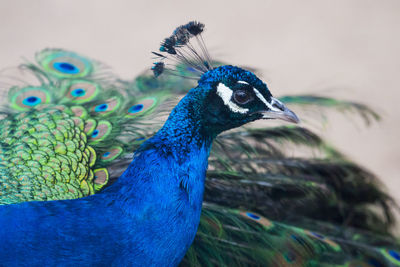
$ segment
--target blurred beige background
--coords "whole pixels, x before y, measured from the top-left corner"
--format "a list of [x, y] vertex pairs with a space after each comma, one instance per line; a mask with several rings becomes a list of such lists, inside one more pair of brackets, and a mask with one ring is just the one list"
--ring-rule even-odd
[[246, 65], [260, 69], [272, 92], [276, 95], [292, 93], [322, 93], [344, 99], [356, 100], [372, 106], [383, 115], [383, 121], [366, 128], [361, 121], [347, 116], [329, 116], [330, 124], [317, 128], [329, 141], [337, 146], [347, 155], [382, 177], [393, 195], [399, 200], [400, 178], [400, 129], [400, 93], [398, 80], [400, 72], [400, 1], [396, 0], [318, 0], [210, 1], [116, 1], [28, 0], [24, 1], [0, 0], [0, 69], [21, 63], [23, 57], [33, 59], [34, 52], [47, 47], [58, 47], [73, 50], [106, 63], [123, 78], [130, 78], [152, 65], [150, 51], [157, 49], [160, 41], [172, 32], [175, 26], [197, 19], [206, 24], [205, 40], [213, 57], [235, 64]]

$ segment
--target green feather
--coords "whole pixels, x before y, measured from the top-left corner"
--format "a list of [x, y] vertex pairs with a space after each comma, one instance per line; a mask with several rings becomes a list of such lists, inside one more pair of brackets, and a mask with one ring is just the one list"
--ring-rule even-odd
[[[170, 93], [159, 88], [149, 88], [140, 81], [145, 80], [152, 84], [159, 82], [148, 73], [141, 76], [133, 82], [120, 82], [99, 63], [76, 53], [57, 49], [46, 49], [36, 54], [37, 64], [29, 63], [24, 66], [30, 70], [40, 86], [11, 87], [8, 91], [9, 105], [2, 108], [5, 117], [0, 123], [0, 160], [1, 204], [17, 203], [22, 201], [63, 199], [83, 197], [94, 193], [107, 185], [108, 180], [118, 176], [109, 176], [109, 169], [133, 148], [138, 147], [142, 140], [152, 135], [156, 127], [149, 127], [145, 122], [151, 113], [163, 112], [162, 104], [167, 100]], [[182, 79], [170, 82], [171, 88], [182, 90], [180, 86], [176, 86]]]
[[[217, 138], [210, 155], [202, 214], [198, 233], [181, 266], [381, 266], [399, 266], [393, 251], [399, 251], [400, 245], [390, 232], [394, 224], [394, 210], [397, 206], [374, 175], [351, 161], [313, 132], [303, 127], [280, 126], [259, 129], [243, 128], [225, 133]], [[36, 54], [36, 62], [24, 65], [35, 76], [36, 82], [17, 83], [6, 91], [9, 101], [1, 107], [0, 136], [0, 205], [37, 200], [73, 199], [90, 195], [100, 191], [125, 170], [131, 159], [131, 153], [160, 127], [165, 116], [179, 97], [196, 85], [194, 81], [177, 76], [161, 76], [156, 79], [148, 70], [131, 81], [121, 81], [107, 70], [101, 63], [72, 52], [56, 49], [46, 49]], [[280, 97], [283, 102], [319, 110], [323, 108], [357, 112], [368, 123], [379, 118], [378, 114], [365, 105], [313, 95]], [[190, 76], [190, 69], [178, 65], [179, 75]], [[293, 150], [302, 152], [293, 156]], [[213, 62], [214, 66], [223, 64]]]
[[336, 99], [322, 96], [310, 95], [298, 95], [294, 96], [284, 96], [279, 98], [282, 102], [286, 103], [290, 103], [302, 106], [314, 106], [328, 108], [333, 108], [337, 110], [345, 112], [347, 111], [356, 113], [362, 117], [366, 124], [369, 124], [380, 119], [380, 115], [366, 105], [354, 102]]

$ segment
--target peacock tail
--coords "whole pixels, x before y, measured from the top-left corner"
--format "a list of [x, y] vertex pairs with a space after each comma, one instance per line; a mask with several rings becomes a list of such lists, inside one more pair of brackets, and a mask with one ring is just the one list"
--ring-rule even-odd
[[[7, 94], [8, 101], [1, 109], [2, 118], [0, 125], [0, 204], [8, 204], [36, 200], [74, 199], [94, 194], [106, 185], [110, 179], [118, 177], [109, 168], [128, 153], [134, 151], [156, 128], [141, 118], [149, 119], [149, 114], [157, 110], [159, 115], [162, 110], [157, 109], [167, 98], [167, 90], [143, 90], [143, 87], [156, 89], [158, 85], [143, 76], [138, 77], [134, 84], [127, 85], [117, 81], [101, 64], [72, 52], [54, 49], [46, 49], [36, 54], [36, 64], [30, 63], [22, 65], [21, 68], [36, 78], [36, 84], [24, 84], [10, 87]], [[169, 84], [175, 83], [170, 79]]]
[[[394, 210], [397, 206], [376, 177], [367, 170], [351, 161], [309, 129], [296, 126], [276, 126], [260, 128], [250, 127], [237, 129], [221, 134], [214, 143], [210, 156], [200, 225], [194, 242], [182, 262], [183, 266], [400, 266], [400, 244], [390, 230], [395, 225]], [[9, 204], [27, 201], [42, 201], [79, 198], [94, 194], [113, 183], [131, 162], [132, 153], [161, 126], [163, 116], [170, 110], [173, 102], [195, 85], [195, 81], [183, 78], [194, 70], [180, 65], [178, 75], [154, 77], [148, 70], [129, 82], [120, 80], [103, 64], [69, 51], [54, 49], [47, 49], [37, 53], [35, 63], [26, 63], [19, 69], [32, 76], [35, 82], [26, 82], [14, 76], [5, 78], [4, 96], [8, 99], [1, 108], [0, 135], [0, 204]], [[283, 101], [299, 108], [328, 109], [357, 113], [368, 123], [380, 118], [373, 110], [361, 104], [313, 95], [282, 96]], [[293, 155], [292, 151], [302, 151], [299, 155]]]

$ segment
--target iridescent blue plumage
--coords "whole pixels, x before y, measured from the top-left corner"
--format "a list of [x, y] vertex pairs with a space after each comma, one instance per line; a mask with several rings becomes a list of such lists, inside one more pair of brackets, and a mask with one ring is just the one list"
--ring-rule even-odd
[[[0, 206], [0, 265], [59, 266], [174, 266], [178, 264], [196, 266], [400, 266], [398, 245], [381, 226], [391, 224], [390, 198], [379, 188], [372, 174], [345, 160], [341, 154], [323, 142], [320, 138], [304, 128], [287, 126], [262, 129], [250, 129], [221, 134], [225, 131], [259, 119], [280, 119], [298, 123], [298, 117], [279, 100], [273, 97], [266, 84], [252, 72], [236, 66], [226, 65], [214, 68], [201, 37], [204, 25], [195, 21], [177, 28], [162, 44], [160, 51], [169, 55], [154, 53], [161, 61], [152, 66], [155, 77], [164, 73], [198, 79], [198, 84], [187, 93], [171, 112], [163, 127], [148, 139], [150, 127], [136, 119], [153, 108], [160, 99], [151, 94], [132, 100], [122, 101], [123, 96], [134, 97], [127, 91], [101, 92], [101, 85], [87, 79], [94, 67], [88, 60], [73, 53], [58, 51], [46, 51], [49, 57], [39, 57], [44, 67], [43, 75], [56, 76], [55, 80], [49, 78], [51, 86], [64, 85], [65, 96], [59, 98], [61, 103], [73, 100], [69, 111], [63, 106], [54, 113], [58, 116], [75, 116], [70, 121], [48, 122], [41, 128], [58, 127], [53, 131], [60, 140], [70, 135], [79, 136], [77, 143], [69, 142], [69, 148], [59, 144], [53, 149], [68, 155], [59, 157], [76, 169], [71, 147], [86, 146], [86, 139], [92, 146], [87, 153], [77, 151], [89, 166], [106, 166], [117, 180], [103, 190], [90, 196], [71, 200], [31, 202]], [[6, 138], [0, 139], [0, 156], [8, 160], [10, 136], [16, 136], [29, 126], [22, 124], [16, 132], [11, 127], [14, 118], [23, 121], [39, 112], [30, 108], [60, 96], [36, 87], [33, 96], [30, 90], [16, 92], [16, 109], [29, 109], [27, 113], [7, 114], [7, 120], [0, 132]], [[33, 141], [15, 154], [29, 159], [28, 163], [19, 168], [36, 170], [50, 158], [39, 149], [31, 149], [43, 139], [33, 126], [29, 131], [41, 138]], [[282, 140], [317, 148], [326, 158], [294, 158], [284, 154]], [[162, 75], [158, 80], [146, 77], [136, 80], [135, 94], [147, 89], [175, 87], [186, 85], [184, 80], [164, 79]], [[97, 169], [85, 175], [89, 182], [94, 179], [96, 189], [108, 182], [108, 174], [102, 169]], [[0, 169], [0, 181], [5, 181], [0, 196], [7, 201], [7, 190], [15, 185], [6, 181], [10, 170], [19, 169], [11, 164], [9, 169]], [[123, 155], [125, 149], [133, 150], [132, 146], [140, 144], [127, 165], [125, 157], [110, 165], [105, 164]], [[349, 108], [353, 104], [319, 98], [324, 104]], [[318, 104], [317, 98], [285, 98], [293, 102]], [[171, 54], [179, 61], [176, 69], [164, 67]], [[373, 205], [379, 211], [385, 212], [386, 218], [381, 218], [366, 205]], [[45, 189], [50, 183], [39, 174], [37, 178], [45, 184], [38, 184]], [[377, 115], [365, 107], [353, 105], [369, 115]], [[64, 170], [65, 166], [54, 159], [53, 168]], [[40, 113], [33, 123], [42, 122], [46, 116]], [[198, 40], [200, 50], [193, 49], [192, 39]], [[21, 162], [18, 157], [10, 160], [12, 164]], [[58, 132], [70, 125], [63, 135]], [[29, 139], [27, 133], [23, 132], [22, 139]], [[21, 195], [20, 189], [10, 197]], [[88, 111], [76, 103], [84, 103]], [[186, 47], [193, 54], [182, 52]], [[32, 187], [39, 186], [34, 179]], [[30, 149], [33, 156], [24, 152]], [[55, 153], [47, 147], [48, 154]], [[207, 172], [209, 161], [212, 169]], [[76, 81], [68, 77], [80, 77]], [[74, 187], [66, 187], [67, 192]], [[372, 234], [360, 230], [370, 230]]]
[[[178, 265], [193, 241], [200, 219], [203, 197], [205, 178], [212, 141], [222, 131], [259, 118], [256, 114], [258, 105], [247, 115], [231, 117], [230, 111], [216, 94], [216, 85], [220, 83], [234, 83], [239, 80], [246, 81], [263, 91], [266, 96], [271, 96], [265, 85], [254, 74], [233, 66], [224, 66], [206, 73], [197, 87], [191, 90], [172, 111], [164, 126], [140, 147], [128, 168], [114, 184], [100, 193], [86, 198], [64, 201], [40, 202], [31, 202], [0, 207], [1, 238], [8, 241], [1, 243], [0, 256], [5, 265], [26, 264], [56, 265], [64, 263], [86, 265], [93, 264], [127, 266], [151, 264], [158, 266]], [[99, 133], [94, 130], [92, 137]], [[258, 111], [264, 111], [268, 107], [264, 107]], [[92, 233], [88, 236], [80, 233]], [[158, 257], [153, 257], [156, 250]], [[93, 214], [92, 209], [97, 209]]]

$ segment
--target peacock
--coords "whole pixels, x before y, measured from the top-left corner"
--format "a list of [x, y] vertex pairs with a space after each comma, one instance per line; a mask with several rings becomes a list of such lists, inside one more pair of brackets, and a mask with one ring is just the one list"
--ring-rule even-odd
[[[21, 65], [16, 74], [2, 73], [2, 98], [0, 132], [0, 266], [314, 266], [400, 266], [400, 243], [390, 230], [395, 223], [394, 214], [397, 206], [374, 175], [351, 161], [309, 129], [298, 125], [299, 119], [286, 105], [301, 109], [305, 107], [317, 110], [331, 108], [359, 113], [367, 122], [379, 119], [379, 114], [362, 104], [314, 95], [298, 95], [275, 98], [253, 69], [226, 64], [212, 59], [203, 40], [204, 24], [192, 21], [175, 29], [172, 35], [162, 41], [159, 51], [153, 53], [155, 61], [153, 67], [132, 80], [122, 80], [112, 74], [106, 65], [71, 51], [60, 49], [45, 49], [37, 53], [34, 61]], [[261, 119], [265, 120], [280, 119], [287, 123], [259, 128], [248, 123]], [[290, 148], [302, 152], [297, 155], [290, 154]]]

